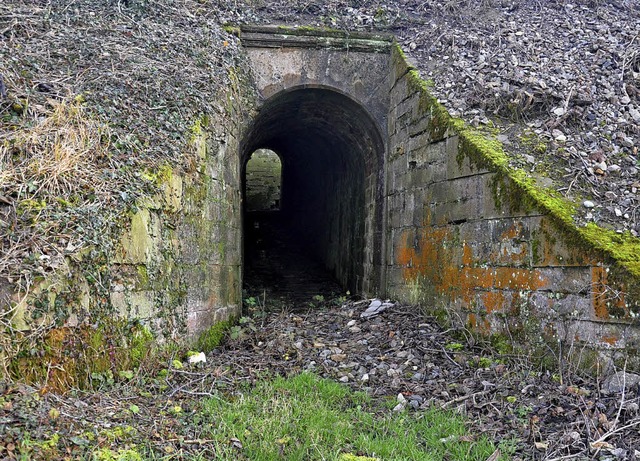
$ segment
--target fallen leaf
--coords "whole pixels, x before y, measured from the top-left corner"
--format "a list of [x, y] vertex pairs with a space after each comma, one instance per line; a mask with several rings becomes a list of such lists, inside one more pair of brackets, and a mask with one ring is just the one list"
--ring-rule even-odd
[[495, 461], [499, 458], [501, 453], [499, 449], [496, 449], [487, 459], [486, 461]]
[[535, 448], [541, 450], [546, 450], [548, 447], [548, 443], [542, 442], [535, 442]]
[[598, 441], [590, 443], [590, 447], [593, 449], [614, 449], [615, 447], [609, 443], [605, 441]]

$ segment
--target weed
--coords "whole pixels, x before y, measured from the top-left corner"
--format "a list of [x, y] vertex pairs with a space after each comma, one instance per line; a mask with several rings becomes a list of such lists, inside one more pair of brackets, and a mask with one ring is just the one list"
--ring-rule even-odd
[[493, 359], [492, 359], [488, 357], [480, 357], [478, 361], [478, 366], [481, 368], [489, 368], [494, 363]]
[[451, 351], [459, 351], [463, 349], [464, 349], [465, 346], [462, 344], [458, 342], [454, 342], [450, 343], [445, 346], [446, 348], [447, 349]]
[[249, 333], [253, 333], [257, 332], [257, 328], [252, 318], [248, 317], [241, 317], [238, 322], [238, 325], [231, 327], [230, 332], [230, 339], [235, 340], [240, 340], [245, 338]]
[[527, 419], [529, 415], [532, 411], [532, 407], [528, 406], [519, 406], [515, 409], [514, 413], [519, 419], [523, 420], [523, 421]]

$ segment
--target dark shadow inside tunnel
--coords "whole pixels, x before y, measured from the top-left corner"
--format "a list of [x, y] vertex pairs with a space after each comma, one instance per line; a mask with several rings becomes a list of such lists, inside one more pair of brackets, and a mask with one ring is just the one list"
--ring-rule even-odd
[[[382, 158], [384, 147], [378, 126], [361, 105], [341, 93], [321, 88], [299, 88], [281, 92], [265, 102], [249, 127], [241, 145], [243, 191], [244, 287], [250, 293], [266, 292], [268, 296], [285, 297], [295, 301], [306, 299], [314, 295], [349, 291], [358, 294], [371, 290], [379, 283], [381, 254], [382, 217]], [[255, 184], [268, 182], [265, 176], [257, 175], [252, 161], [258, 149], [268, 149], [276, 153], [281, 163], [281, 191], [277, 207], [255, 207]]]

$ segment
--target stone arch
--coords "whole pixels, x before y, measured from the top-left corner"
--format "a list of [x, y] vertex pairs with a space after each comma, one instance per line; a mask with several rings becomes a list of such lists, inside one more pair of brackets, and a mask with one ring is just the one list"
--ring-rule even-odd
[[257, 148], [271, 149], [280, 156], [282, 163], [282, 219], [288, 219], [287, 236], [305, 242], [308, 248], [336, 278], [344, 288], [359, 293], [372, 293], [384, 286], [382, 282], [384, 175], [384, 160], [385, 144], [379, 125], [362, 104], [342, 92], [322, 86], [301, 85], [278, 92], [265, 101], [249, 125], [241, 141], [240, 150], [243, 182], [247, 159]]

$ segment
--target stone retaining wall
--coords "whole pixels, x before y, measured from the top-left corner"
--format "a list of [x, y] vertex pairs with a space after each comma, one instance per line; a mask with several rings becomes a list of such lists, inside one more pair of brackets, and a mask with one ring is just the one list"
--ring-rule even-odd
[[503, 335], [529, 347], [545, 343], [569, 345], [584, 343], [600, 348], [637, 348], [639, 336], [634, 319], [637, 306], [635, 298], [623, 292], [635, 278], [628, 268], [617, 263], [572, 223], [569, 206], [551, 192], [535, 185], [533, 181], [509, 170], [500, 143], [487, 140], [487, 134], [475, 132], [460, 121], [452, 119], [430, 94], [427, 85], [406, 61], [398, 47], [392, 51], [392, 81], [389, 117], [389, 151], [387, 167], [387, 207], [388, 211], [387, 244], [388, 296], [423, 304], [426, 310], [446, 314], [448, 318], [486, 335]]

